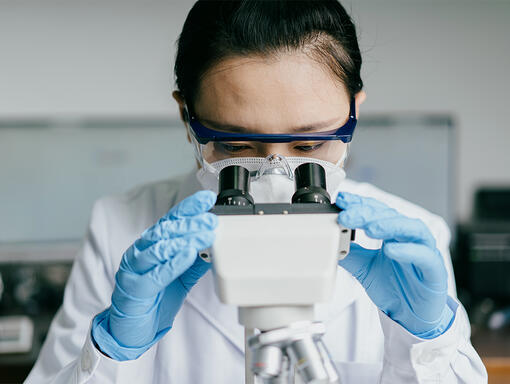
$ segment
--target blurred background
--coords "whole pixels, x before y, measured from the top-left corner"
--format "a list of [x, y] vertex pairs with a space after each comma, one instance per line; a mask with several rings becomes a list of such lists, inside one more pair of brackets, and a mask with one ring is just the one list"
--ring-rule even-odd
[[[193, 0], [155, 1], [0, 0], [0, 383], [22, 382], [35, 360], [51, 319], [61, 302], [63, 289], [75, 254], [85, 230], [93, 201], [102, 195], [126, 191], [140, 183], [167, 178], [192, 170], [195, 163], [172, 97], [175, 42]], [[510, 106], [510, 2], [493, 0], [343, 0], [357, 24], [364, 58], [363, 74], [368, 100], [363, 106], [347, 169], [350, 178], [369, 182], [412, 201], [444, 217], [452, 231], [452, 250], [459, 294], [470, 315], [473, 331], [472, 341], [490, 370], [490, 383], [509, 382], [510, 360], [510, 127], [508, 121]]]

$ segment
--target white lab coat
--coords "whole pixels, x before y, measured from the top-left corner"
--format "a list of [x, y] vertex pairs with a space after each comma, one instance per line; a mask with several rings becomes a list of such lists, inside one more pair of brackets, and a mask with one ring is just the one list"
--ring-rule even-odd
[[[30, 384], [57, 383], [163, 383], [167, 384], [244, 383], [244, 329], [237, 323], [237, 309], [220, 303], [214, 291], [212, 275], [209, 271], [191, 291], [176, 318], [172, 329], [157, 344], [136, 360], [123, 362], [114, 361], [100, 353], [93, 345], [90, 335], [91, 319], [110, 305], [110, 298], [114, 285], [114, 277], [124, 252], [146, 228], [152, 225], [176, 203], [200, 188], [194, 175], [143, 186], [123, 195], [103, 198], [95, 203], [84, 244], [76, 259], [65, 291], [64, 302], [54, 319], [38, 360], [26, 381]], [[429, 227], [435, 237], [449, 272], [449, 305], [455, 313], [455, 320], [447, 332], [433, 340], [423, 340], [412, 335], [377, 309], [358, 282], [342, 268], [338, 268], [336, 290], [332, 302], [317, 306], [317, 318], [324, 321], [327, 329], [324, 339], [344, 383], [487, 383], [486, 370], [470, 342], [470, 326], [464, 309], [457, 301], [448, 247], [450, 238], [449, 231], [443, 220], [421, 208], [369, 185], [345, 180], [339, 189], [362, 195], [375, 197], [408, 216], [421, 218]], [[379, 243], [368, 238], [359, 230], [356, 242], [368, 247], [377, 247]]]

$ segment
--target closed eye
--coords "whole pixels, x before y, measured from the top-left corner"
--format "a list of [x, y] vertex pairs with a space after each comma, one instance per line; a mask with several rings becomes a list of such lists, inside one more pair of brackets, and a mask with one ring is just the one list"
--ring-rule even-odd
[[214, 144], [217, 149], [226, 152], [234, 153], [239, 152], [245, 150], [251, 149], [252, 148], [248, 145], [244, 144], [226, 143], [215, 142]]
[[303, 152], [311, 152], [316, 150], [320, 148], [325, 143], [321, 142], [316, 142], [318, 143], [308, 143], [300, 145], [296, 145], [295, 148], [296, 149]]

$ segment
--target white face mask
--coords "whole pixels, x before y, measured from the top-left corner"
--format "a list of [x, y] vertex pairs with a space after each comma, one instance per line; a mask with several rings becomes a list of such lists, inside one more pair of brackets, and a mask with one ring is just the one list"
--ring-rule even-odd
[[294, 171], [300, 165], [308, 162], [319, 164], [324, 168], [326, 175], [327, 190], [331, 197], [333, 204], [340, 184], [345, 178], [345, 172], [341, 165], [346, 156], [347, 151], [345, 151], [341, 159], [335, 164], [326, 161], [313, 158], [301, 157], [285, 157], [281, 155], [271, 155], [265, 158], [257, 157], [242, 157], [225, 159], [210, 164], [202, 159], [202, 167], [197, 172], [197, 178], [201, 186], [205, 189], [211, 190], [218, 193], [218, 184], [219, 174], [222, 169], [228, 166], [235, 165], [241, 166], [250, 171], [251, 178], [250, 183], [250, 194], [256, 203], [290, 203], [295, 190]]

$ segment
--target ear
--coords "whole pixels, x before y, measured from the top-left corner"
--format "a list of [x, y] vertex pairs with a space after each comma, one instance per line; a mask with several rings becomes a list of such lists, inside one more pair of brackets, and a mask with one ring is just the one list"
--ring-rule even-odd
[[[173, 91], [172, 95], [173, 97], [176, 101], [178, 105], [180, 116], [181, 121], [186, 125], [186, 121], [184, 112], [185, 106], [185, 101], [183, 96], [180, 92], [176, 90], [177, 91]], [[186, 129], [187, 134], [187, 138], [190, 143], [191, 143], [191, 138], [189, 133]]]
[[359, 91], [355, 96], [356, 115], [356, 119], [360, 118], [359, 117], [359, 113], [361, 104], [365, 101], [367, 96], [365, 92], [363, 91]]
[[171, 94], [176, 101], [177, 102], [180, 114], [180, 117], [183, 122], [185, 122], [184, 115], [185, 102], [184, 98], [180, 92], [176, 90]]

